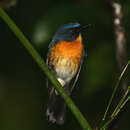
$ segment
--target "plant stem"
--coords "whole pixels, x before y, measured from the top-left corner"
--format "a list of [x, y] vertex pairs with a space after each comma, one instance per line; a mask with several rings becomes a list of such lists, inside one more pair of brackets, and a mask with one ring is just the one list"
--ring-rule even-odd
[[16, 36], [21, 42], [22, 44], [30, 54], [37, 63], [41, 69], [52, 83], [55, 87], [56, 89], [65, 101], [68, 106], [71, 110], [75, 117], [78, 121], [84, 130], [92, 130], [92, 129], [87, 121], [76, 106], [72, 100], [66, 93], [59, 82], [58, 82], [56, 78], [48, 68], [47, 66], [39, 54], [33, 47], [29, 41], [24, 35], [21, 31], [16, 25], [13, 21], [7, 14], [4, 10], [0, 8], [0, 16], [5, 22], [13, 32]]
[[125, 93], [121, 99], [119, 103], [115, 109], [111, 116], [111, 118], [113, 118], [118, 114], [123, 103], [126, 97], [127, 96], [130, 89], [130, 87], [128, 87]]
[[111, 118], [114, 118], [116, 115], [117, 117], [117, 115], [120, 111], [123, 106], [124, 106], [124, 102], [126, 102], [125, 99], [127, 96], [129, 92], [130, 88], [130, 87], [128, 87], [125, 93], [117, 106], [111, 116]]
[[119, 77], [114, 88], [113, 92], [111, 96], [107, 107], [102, 120], [105, 120], [108, 112], [111, 104], [116, 91], [122, 78], [124, 74], [127, 69], [130, 62], [130, 59], [127, 64], [124, 68]]
[[106, 121], [104, 125], [100, 128], [98, 129], [101, 130], [106, 130], [106, 129], [111, 122], [112, 120], [112, 118], [110, 118], [110, 119]]
[[[126, 103], [130, 100], [130, 96], [128, 96], [125, 101], [124, 101], [120, 107], [120, 109], [122, 109]], [[119, 112], [120, 111], [117, 111], [117, 115]]]
[[120, 111], [130, 99], [130, 95], [129, 97], [127, 97], [125, 101], [122, 103], [120, 107], [117, 111], [114, 116], [117, 116]]
[[[120, 100], [119, 104], [117, 106], [111, 116], [110, 119], [106, 120], [103, 125], [101, 126], [99, 130], [105, 130], [108, 126], [115, 118], [118, 115], [121, 109], [123, 108], [130, 98], [130, 96], [127, 97], [128, 94], [130, 90], [130, 86], [127, 89], [121, 100]], [[126, 98], [126, 101], [125, 98]], [[127, 98], [126, 97], [127, 97]]]

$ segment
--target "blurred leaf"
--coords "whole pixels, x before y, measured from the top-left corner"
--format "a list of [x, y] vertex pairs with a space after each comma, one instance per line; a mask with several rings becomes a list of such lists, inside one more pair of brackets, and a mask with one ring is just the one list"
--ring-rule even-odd
[[9, 8], [15, 5], [16, 4], [16, 0], [0, 0], [0, 8]]

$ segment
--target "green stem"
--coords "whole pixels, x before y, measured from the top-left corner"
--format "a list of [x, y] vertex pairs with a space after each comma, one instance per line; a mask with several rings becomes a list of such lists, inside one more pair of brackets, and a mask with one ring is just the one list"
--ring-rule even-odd
[[112, 119], [111, 117], [110, 119], [106, 121], [104, 125], [100, 128], [98, 129], [101, 130], [106, 130], [109, 124], [111, 123]]
[[41, 69], [52, 83], [55, 87], [56, 89], [65, 101], [68, 106], [71, 110], [72, 112], [75, 116], [78, 121], [84, 130], [92, 130], [92, 129], [87, 121], [76, 106], [70, 97], [67, 95], [62, 87], [55, 77], [48, 68], [47, 66], [39, 54], [33, 47], [29, 41], [20, 30], [3, 9], [0, 8], [0, 16], [6, 23], [9, 27], [14, 33], [19, 40], [20, 40], [23, 45], [27, 50], [33, 58], [37, 63]]
[[[129, 86], [122, 98], [117, 106], [111, 116], [109, 120], [106, 120], [102, 126], [102, 128], [101, 126], [99, 130], [105, 130], [108, 126], [115, 118], [119, 113], [122, 108], [123, 108], [130, 98], [130, 96], [126, 97], [128, 98], [125, 97], [128, 95], [130, 88]], [[124, 99], [126, 98], [126, 100]]]
[[122, 103], [120, 107], [117, 111], [114, 116], [117, 116], [120, 111], [130, 99], [130, 95], [129, 97], [127, 97], [125, 101]]
[[120, 110], [118, 110], [114, 117], [109, 119], [109, 120], [106, 121], [104, 125], [100, 128], [98, 129], [101, 130], [106, 130], [106, 129], [112, 121], [113, 121], [120, 111], [130, 99], [130, 95], [123, 103], [120, 108]]
[[[128, 96], [124, 102], [122, 104], [120, 108], [121, 110], [125, 105], [130, 99], [130, 96]], [[120, 111], [117, 111], [117, 115], [119, 112]]]
[[127, 64], [123, 70], [117, 81], [112, 94], [107, 107], [102, 120], [104, 121], [106, 118], [108, 112], [111, 104], [114, 96], [118, 87], [121, 80], [126, 70], [127, 69], [130, 62], [130, 59]]
[[126, 97], [127, 96], [130, 89], [130, 87], [128, 87], [125, 93], [121, 99], [119, 103], [115, 109], [111, 116], [111, 118], [113, 118], [118, 114], [123, 103]]

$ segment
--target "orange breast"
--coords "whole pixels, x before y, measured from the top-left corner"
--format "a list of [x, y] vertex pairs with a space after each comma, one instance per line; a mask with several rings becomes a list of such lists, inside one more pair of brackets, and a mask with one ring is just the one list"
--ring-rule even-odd
[[79, 65], [81, 59], [82, 53], [83, 48], [81, 35], [79, 35], [79, 37], [77, 39], [70, 42], [62, 41], [54, 45], [55, 46], [51, 49], [50, 58], [50, 64], [53, 64], [54, 59], [57, 58], [61, 57], [66, 59], [70, 59], [75, 63]]

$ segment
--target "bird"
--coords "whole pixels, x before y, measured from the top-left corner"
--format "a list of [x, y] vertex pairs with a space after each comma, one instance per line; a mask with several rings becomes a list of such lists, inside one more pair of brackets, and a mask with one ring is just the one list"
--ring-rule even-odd
[[[78, 79], [81, 68], [85, 54], [86, 53], [84, 47], [82, 36], [81, 32], [86, 29], [91, 25], [89, 24], [87, 24], [83, 25], [77, 22], [73, 23], [71, 23], [65, 24], [58, 29], [54, 35], [49, 45], [49, 50], [47, 56], [46, 63], [51, 71], [56, 77], [68, 95], [70, 96], [75, 86]], [[46, 112], [47, 117], [49, 122], [59, 124], [57, 125], [61, 125], [64, 124], [66, 116], [66, 104], [62, 98], [58, 93], [52, 84], [51, 84], [47, 82], [47, 85], [49, 93], [49, 99]]]

